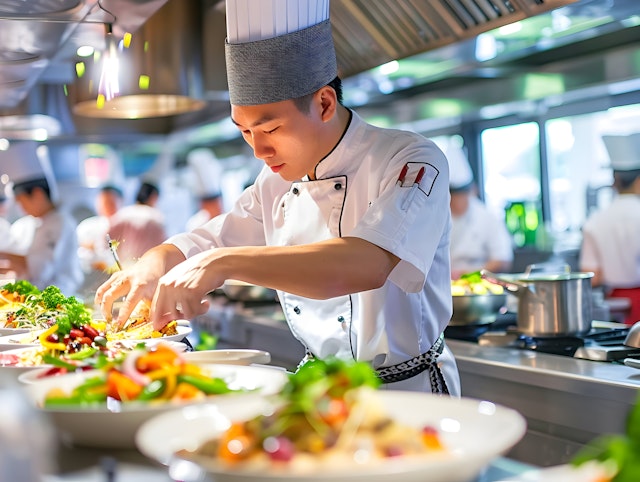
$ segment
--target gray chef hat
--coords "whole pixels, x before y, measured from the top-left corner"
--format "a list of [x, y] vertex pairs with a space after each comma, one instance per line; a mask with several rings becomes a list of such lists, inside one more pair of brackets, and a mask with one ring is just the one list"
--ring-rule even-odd
[[225, 44], [225, 56], [231, 104], [241, 106], [267, 104], [302, 97], [312, 93], [331, 82], [337, 75], [337, 64], [329, 17], [329, 0], [226, 0], [227, 38]]

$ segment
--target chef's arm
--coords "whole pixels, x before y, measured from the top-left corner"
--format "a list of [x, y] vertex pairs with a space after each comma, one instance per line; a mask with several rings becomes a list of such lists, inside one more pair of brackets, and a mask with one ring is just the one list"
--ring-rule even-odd
[[304, 245], [280, 247], [275, 246], [255, 247], [220, 248], [216, 250], [220, 256], [213, 264], [227, 274], [226, 279], [236, 279], [261, 286], [265, 286], [313, 299], [326, 299], [342, 295], [360, 292], [378, 288], [384, 284], [392, 270], [399, 263], [399, 258], [387, 251], [361, 238], [343, 237]]
[[0, 272], [11, 272], [15, 273], [16, 277], [21, 278], [25, 278], [28, 273], [27, 268], [27, 261], [25, 256], [21, 255], [11, 254], [13, 253], [0, 252]]

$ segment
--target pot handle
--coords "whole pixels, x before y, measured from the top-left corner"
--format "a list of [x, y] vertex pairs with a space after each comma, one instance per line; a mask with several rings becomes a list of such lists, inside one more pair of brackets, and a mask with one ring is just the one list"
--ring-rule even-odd
[[483, 268], [480, 272], [482, 278], [492, 283], [499, 285], [503, 287], [509, 291], [517, 294], [523, 291], [528, 291], [528, 286], [524, 284], [517, 281], [509, 280], [504, 279], [493, 273]]

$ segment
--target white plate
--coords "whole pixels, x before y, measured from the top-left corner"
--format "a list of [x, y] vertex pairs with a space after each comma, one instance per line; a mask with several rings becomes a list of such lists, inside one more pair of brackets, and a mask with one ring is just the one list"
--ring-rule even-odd
[[[80, 446], [111, 448], [135, 448], [134, 438], [136, 431], [142, 423], [156, 415], [184, 407], [207, 403], [223, 406], [228, 404], [233, 405], [246, 398], [254, 398], [261, 399], [266, 395], [279, 392], [288, 379], [287, 373], [281, 371], [258, 367], [216, 364], [202, 365], [212, 376], [224, 378], [231, 388], [256, 390], [249, 393], [233, 393], [209, 397], [206, 402], [160, 403], [151, 405], [143, 403], [116, 404], [110, 409], [106, 407], [61, 407], [53, 409], [43, 409], [64, 441]], [[31, 384], [22, 385], [29, 397], [37, 406], [41, 406], [47, 392], [54, 388], [60, 388], [68, 392], [88, 378], [102, 372], [94, 370], [43, 379]]]
[[563, 465], [530, 471], [518, 476], [512, 478], [504, 479], [498, 482], [598, 482], [604, 480], [609, 480], [606, 468], [602, 465], [596, 462], [589, 462], [578, 467], [574, 467], [570, 465]]
[[[507, 451], [521, 439], [526, 429], [525, 419], [516, 411], [484, 401], [444, 397], [425, 393], [381, 390], [379, 395], [388, 414], [397, 421], [419, 428], [428, 425], [436, 426], [443, 442], [450, 452], [445, 456], [430, 456], [410, 458], [394, 457], [375, 464], [340, 466], [328, 463], [310, 473], [293, 473], [289, 470], [274, 472], [256, 472], [224, 470], [213, 466], [201, 467], [218, 482], [249, 480], [253, 482], [296, 481], [332, 482], [338, 480], [342, 482], [364, 481], [371, 482], [425, 482], [466, 482], [472, 480], [491, 460]], [[136, 435], [136, 445], [143, 454], [165, 465], [170, 465], [175, 452], [181, 449], [193, 450], [204, 442], [217, 436], [234, 420], [246, 420], [260, 413], [270, 403], [265, 399], [243, 399], [232, 405], [202, 405], [189, 407], [160, 415], [144, 423]]]
[[194, 363], [218, 363], [240, 365], [261, 364], [265, 365], [271, 362], [271, 356], [269, 352], [260, 350], [248, 349], [218, 349], [214, 350], [207, 350], [187, 352], [183, 354], [183, 358], [188, 361]]
[[146, 342], [149, 340], [177, 341], [181, 341], [190, 334], [191, 334], [193, 330], [190, 326], [179, 324], [176, 327], [177, 334], [168, 336], [138, 340], [132, 340], [130, 341]]
[[0, 328], [0, 336], [5, 336], [19, 334], [23, 333], [27, 333], [31, 330], [28, 328]]
[[[0, 336], [0, 351], [10, 350], [22, 347], [37, 347], [41, 344], [37, 341], [37, 336], [42, 331], [38, 330], [39, 331], [15, 334], [3, 336]], [[138, 340], [134, 340], [124, 339], [119, 341], [146, 342], [150, 340], [180, 341], [193, 332], [191, 326], [179, 325], [176, 328], [177, 334], [163, 337]]]

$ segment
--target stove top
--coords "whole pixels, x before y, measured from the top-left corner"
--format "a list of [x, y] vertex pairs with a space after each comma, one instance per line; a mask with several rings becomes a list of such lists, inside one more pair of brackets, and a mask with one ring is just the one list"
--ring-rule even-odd
[[471, 341], [486, 346], [501, 346], [528, 350], [551, 354], [597, 361], [610, 361], [621, 362], [626, 358], [640, 358], [640, 349], [623, 345], [630, 328], [613, 323], [601, 322], [594, 321], [592, 330], [587, 334], [580, 336], [564, 336], [534, 337], [525, 335], [517, 331], [516, 318], [516, 313], [507, 313], [499, 315], [495, 322], [486, 324], [448, 326], [445, 331], [445, 337], [467, 341]]

